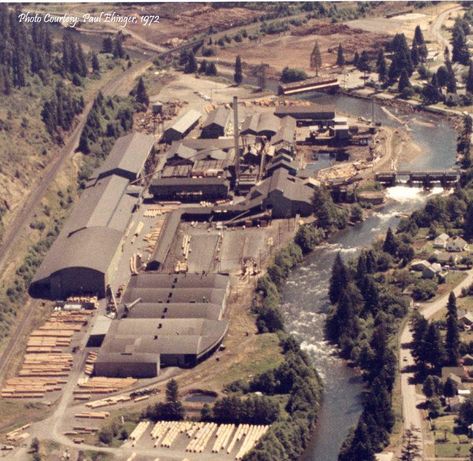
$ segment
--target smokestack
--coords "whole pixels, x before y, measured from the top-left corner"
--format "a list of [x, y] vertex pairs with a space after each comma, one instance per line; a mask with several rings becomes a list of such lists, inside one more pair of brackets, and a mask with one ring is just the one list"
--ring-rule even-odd
[[234, 134], [234, 144], [236, 159], [235, 169], [236, 175], [236, 185], [238, 185], [240, 170], [240, 166], [239, 143], [239, 136], [238, 113], [238, 99], [235, 95], [233, 98], [233, 110], [234, 118], [233, 122]]

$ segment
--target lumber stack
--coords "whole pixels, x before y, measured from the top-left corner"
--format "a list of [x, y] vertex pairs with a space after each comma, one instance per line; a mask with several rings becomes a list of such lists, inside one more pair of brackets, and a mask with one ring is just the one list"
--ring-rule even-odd
[[76, 418], [101, 419], [105, 419], [110, 416], [110, 412], [81, 412], [83, 413], [78, 413], [74, 415]]
[[0, 393], [1, 397], [6, 398], [13, 398], [17, 399], [26, 398], [40, 398], [44, 397], [45, 393], [61, 390], [62, 385], [68, 381], [65, 379], [45, 378], [33, 377], [35, 378], [25, 377], [18, 377], [14, 378], [11, 378], [6, 381]]
[[89, 352], [87, 356], [84, 371], [85, 374], [90, 376], [93, 372], [94, 367], [94, 363], [96, 362], [98, 353], [94, 352]]
[[67, 304], [79, 304], [83, 307], [87, 309], [97, 309], [99, 305], [98, 298], [97, 296], [72, 296], [68, 298], [67, 299]]
[[[115, 396], [87, 403], [86, 402], [86, 406], [93, 409], [100, 408], [105, 406], [109, 406], [114, 405], [118, 403], [130, 401], [132, 400], [131, 396], [128, 394], [123, 395]], [[76, 395], [75, 398], [78, 399], [80, 398], [80, 395]], [[90, 397], [90, 394], [88, 394], [88, 397]]]
[[137, 441], [141, 438], [147, 429], [151, 422], [147, 421], [142, 421], [138, 423], [138, 424], [129, 436], [129, 439], [133, 441], [131, 446], [134, 446]]
[[0, 392], [0, 396], [6, 398], [43, 398], [47, 392], [60, 391], [63, 384], [67, 382], [67, 378], [73, 365], [73, 355], [63, 350], [70, 346], [75, 333], [81, 330], [83, 326], [87, 324], [91, 313], [90, 311], [53, 311], [47, 321], [41, 326], [30, 334], [26, 347], [26, 353], [20, 370], [17, 377], [8, 379]]
[[70, 370], [71, 370], [73, 363], [73, 358], [71, 354], [67, 353], [50, 353], [52, 354], [37, 353], [27, 354], [25, 356], [23, 364], [19, 374], [20, 377], [67, 377]]
[[239, 427], [243, 426], [242, 431], [245, 437], [241, 446], [235, 457], [236, 460], [240, 460], [254, 447], [261, 437], [265, 434], [269, 427], [270, 426], [255, 425], [257, 426], [249, 425], [242, 425]]
[[31, 424], [28, 423], [16, 429], [11, 431], [6, 434], [6, 439], [11, 442], [15, 442], [23, 439], [28, 437], [29, 435], [28, 434], [24, 432], [27, 428], [29, 428]]
[[97, 377], [92, 377], [78, 381], [78, 389], [74, 390], [74, 395], [93, 394], [105, 394], [115, 392], [124, 389], [133, 385], [138, 381], [134, 378], [119, 378]]

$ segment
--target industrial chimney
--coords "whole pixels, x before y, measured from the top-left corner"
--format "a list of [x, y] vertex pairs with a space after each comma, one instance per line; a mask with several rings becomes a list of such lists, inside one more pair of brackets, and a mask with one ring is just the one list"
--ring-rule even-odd
[[237, 96], [233, 96], [233, 110], [234, 118], [233, 122], [234, 136], [234, 146], [236, 158], [235, 168], [236, 182], [236, 186], [238, 186], [240, 171], [240, 164], [239, 141], [239, 135], [238, 112], [238, 100]]

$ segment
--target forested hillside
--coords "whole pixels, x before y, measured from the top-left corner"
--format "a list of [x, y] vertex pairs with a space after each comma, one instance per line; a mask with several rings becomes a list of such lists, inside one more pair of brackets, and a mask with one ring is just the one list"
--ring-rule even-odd
[[63, 142], [66, 134], [74, 125], [75, 117], [84, 109], [86, 92], [100, 84], [101, 72], [110, 72], [115, 64], [113, 54], [103, 53], [99, 55], [83, 49], [65, 29], [62, 39], [55, 38], [49, 26], [41, 22], [29, 24], [21, 23], [17, 19], [20, 9], [13, 10], [3, 3], [0, 7], [0, 92], [3, 101], [0, 107], [0, 238], [12, 212], [21, 202], [26, 192], [34, 183]]

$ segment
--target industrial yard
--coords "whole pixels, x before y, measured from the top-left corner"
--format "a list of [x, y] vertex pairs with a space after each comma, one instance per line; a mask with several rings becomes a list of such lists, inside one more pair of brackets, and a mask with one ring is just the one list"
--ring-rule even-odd
[[[245, 353], [236, 361], [235, 352], [221, 346], [227, 334], [229, 346], [241, 335], [250, 341], [255, 328], [235, 316], [240, 309], [248, 316], [249, 301], [244, 301], [243, 291], [250, 290], [275, 251], [313, 214], [312, 197], [325, 175], [310, 165], [321, 155], [328, 155], [334, 164], [371, 164], [383, 149], [374, 139], [379, 128], [366, 122], [337, 115], [333, 108], [275, 98], [239, 98], [235, 91], [220, 88], [213, 104], [194, 91], [185, 104], [176, 99], [176, 92], [165, 87], [142, 120], [167, 112], [145, 130], [147, 134], [135, 132], [118, 139], [105, 162], [92, 175], [64, 227], [33, 279], [30, 291], [34, 297], [48, 299], [52, 310], [48, 319], [30, 334], [18, 371], [4, 382], [0, 392], [3, 399], [26, 400], [45, 406], [72, 406], [70, 414], [62, 418], [59, 433], [77, 445], [90, 443], [115, 409], [130, 409], [158, 398], [162, 382], [180, 374], [186, 389], [192, 389], [192, 376], [201, 376], [198, 368], [213, 357], [233, 357], [233, 363], [240, 363]], [[205, 425], [201, 423], [163, 423], [139, 425], [124, 444], [124, 448], [169, 449], [195, 460], [195, 453], [208, 454], [219, 453], [219, 459], [241, 459], [263, 434], [267, 427]], [[17, 440], [28, 437], [26, 427]], [[167, 90], [173, 93], [173, 101], [167, 101]], [[198, 413], [200, 405], [189, 409]]]

